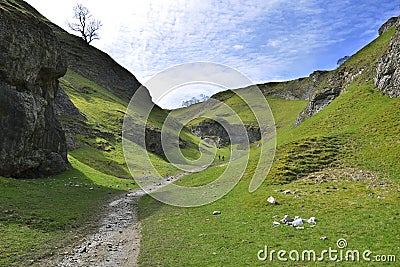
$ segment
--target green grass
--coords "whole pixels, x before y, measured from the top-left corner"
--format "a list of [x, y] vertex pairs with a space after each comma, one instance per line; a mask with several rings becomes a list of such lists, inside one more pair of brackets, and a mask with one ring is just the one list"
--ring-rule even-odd
[[[135, 190], [137, 186], [126, 166], [122, 146], [122, 125], [128, 103], [115, 96], [100, 86], [68, 69], [67, 75], [61, 78], [60, 84], [84, 117], [74, 117], [64, 114], [59, 119], [66, 125], [77, 130], [76, 138], [81, 148], [69, 152], [70, 170], [53, 177], [34, 180], [20, 180], [4, 178], [0, 178], [0, 233], [3, 243], [0, 247], [0, 266], [24, 266], [29, 265], [31, 260], [38, 260], [49, 257], [61, 248], [78, 241], [80, 237], [94, 230], [97, 226], [97, 220], [103, 213], [102, 205], [119, 194], [128, 190]], [[177, 169], [172, 166], [164, 159], [150, 152], [147, 156], [161, 175], [166, 176], [176, 173]], [[195, 158], [200, 153], [194, 144], [200, 140], [184, 131], [181, 136], [188, 146], [182, 152], [190, 157]], [[156, 107], [152, 112], [148, 122], [150, 127], [160, 127], [167, 113]], [[133, 165], [133, 177], [139, 177], [149, 174], [143, 158], [138, 158]], [[132, 148], [140, 155], [146, 154], [144, 148], [132, 143]]]
[[[122, 146], [122, 129], [123, 121], [128, 103], [107, 91], [107, 90], [93, 82], [70, 70], [67, 73], [61, 80], [61, 85], [74, 104], [85, 116], [85, 120], [73, 118], [64, 115], [61, 119], [64, 124], [73, 128], [82, 129], [81, 133], [75, 136], [80, 144], [80, 148], [69, 152], [70, 154], [82, 162], [102, 172], [119, 177], [131, 178], [131, 174], [126, 166]], [[141, 164], [148, 156], [162, 176], [167, 174], [165, 170], [169, 163], [160, 155], [148, 154], [145, 150], [139, 146], [132, 144], [138, 155], [146, 155], [145, 158], [137, 158], [133, 172], [134, 177], [139, 177], [148, 172], [145, 164]], [[169, 113], [155, 106], [149, 115], [148, 119], [145, 123], [138, 115], [133, 119], [140, 124], [146, 124], [146, 127], [157, 130], [162, 128], [163, 123]], [[197, 145], [201, 139], [194, 136], [185, 129], [180, 133], [180, 137], [186, 146], [181, 152], [188, 158], [196, 159], [200, 154]], [[168, 174], [175, 173], [177, 169], [169, 168]], [[135, 114], [140, 113], [140, 110], [134, 110]], [[166, 129], [176, 134], [173, 129]], [[142, 108], [138, 105], [137, 109]]]
[[22, 180], [6, 178], [0, 178], [0, 230], [2, 242], [0, 249], [0, 266], [27, 266], [31, 261], [51, 256], [54, 252], [59, 252], [56, 247], [62, 247], [73, 242], [77, 242], [80, 236], [95, 229], [97, 220], [104, 210], [101, 208], [105, 201], [126, 190], [136, 188], [135, 182], [116, 178], [97, 171], [69, 156], [71, 167], [68, 171], [53, 177], [31, 180]]
[[[257, 252], [266, 245], [275, 250], [310, 249], [317, 251], [336, 247], [336, 241], [340, 238], [344, 238], [349, 242], [349, 249], [370, 250], [377, 254], [391, 255], [398, 253], [400, 238], [392, 234], [399, 231], [398, 192], [400, 184], [395, 171], [399, 172], [399, 167], [395, 165], [399, 158], [400, 144], [395, 140], [399, 130], [395, 118], [399, 116], [399, 99], [391, 99], [365, 87], [352, 87], [323, 111], [297, 128], [293, 128], [292, 119], [286, 120], [285, 109], [273, 110], [278, 123], [278, 136], [286, 138], [280, 140], [275, 164], [265, 183], [256, 192], [251, 194], [247, 191], [257, 154], [252, 151], [252, 158], [246, 173], [239, 184], [227, 195], [215, 203], [197, 208], [181, 208], [164, 205], [146, 196], [140, 204], [140, 212], [143, 236], [140, 259], [140, 266], [263, 266], [267, 265], [278, 266], [286, 265], [281, 262], [262, 262], [257, 260]], [[287, 176], [273, 171], [282, 164], [286, 169], [292, 167], [295, 174], [305, 174], [323, 169], [329, 166], [336, 166], [339, 170], [347, 165], [377, 171], [380, 178], [376, 181], [348, 181], [344, 180], [315, 183], [307, 181], [295, 181], [288, 183]], [[285, 214], [301, 216], [305, 218], [315, 216], [318, 220], [317, 226], [312, 228], [305, 224], [305, 230], [298, 230], [288, 226], [272, 227], [273, 216], [278, 215], [281, 219]], [[202, 172], [185, 177], [178, 183], [192, 186], [197, 186], [213, 181], [221, 172], [216, 165]], [[280, 204], [276, 206], [266, 205], [266, 199], [270, 196], [274, 196]], [[275, 100], [271, 107], [290, 105], [291, 101]], [[289, 189], [297, 193], [287, 195], [274, 191]], [[314, 266], [316, 264], [307, 262], [299, 263], [288, 262], [287, 266], [298, 264]], [[325, 261], [318, 266], [336, 266], [335, 262]], [[293, 109], [292, 117], [301, 110], [302, 105], [298, 105], [297, 110]], [[218, 216], [211, 215], [214, 210], [219, 210], [223, 213]], [[390, 181], [382, 187], [378, 184], [383, 181]], [[327, 241], [320, 240], [320, 236], [328, 236]], [[379, 139], [387, 141], [378, 143], [372, 142]], [[352, 265], [359, 266], [359, 262]]]
[[[268, 99], [276, 122], [278, 145], [274, 165], [262, 186], [254, 193], [248, 193], [248, 186], [258, 159], [257, 150], [252, 149], [250, 162], [242, 179], [232, 191], [221, 199], [209, 205], [195, 208], [182, 208], [165, 205], [145, 196], [139, 205], [142, 224], [142, 237], [139, 266], [337, 266], [337, 262], [325, 261], [320, 263], [308, 262], [262, 262], [257, 260], [257, 252], [267, 245], [271, 250], [314, 250], [319, 252], [330, 247], [335, 249], [337, 240], [344, 237], [349, 243], [348, 249], [369, 250], [374, 254], [396, 255], [398, 261], [400, 238], [397, 234], [400, 229], [399, 218], [400, 154], [400, 99], [392, 99], [381, 94], [373, 85], [373, 80], [366, 77], [370, 77], [378, 58], [387, 46], [393, 30], [379, 38], [346, 62], [342, 68], [357, 70], [360, 64], [367, 69], [339, 97], [323, 110], [297, 127], [293, 126], [295, 119], [305, 105], [306, 101], [287, 101], [276, 98]], [[286, 214], [293, 216], [298, 215], [304, 218], [315, 216], [319, 222], [314, 228], [307, 225], [301, 230], [286, 226], [273, 227], [273, 216], [278, 215], [280, 219]], [[184, 177], [178, 184], [193, 186], [202, 185], [216, 179], [222, 170], [220, 166], [213, 166], [205, 171]], [[349, 168], [354, 170], [353, 177], [357, 172], [365, 175], [361, 180], [346, 179]], [[216, 95], [224, 101], [237, 102], [231, 92]], [[266, 201], [269, 196], [274, 196], [280, 205], [268, 205]], [[300, 179], [315, 172], [319, 179]], [[284, 194], [275, 190], [289, 189], [296, 194]], [[349, 262], [353, 266], [365, 266], [367, 262]], [[364, 173], [367, 169], [373, 177], [371, 181]], [[211, 214], [217, 209], [223, 213], [217, 216]], [[335, 172], [337, 179], [327, 179]], [[328, 240], [320, 240], [323, 235]], [[388, 267], [395, 263], [387, 263]]]
[[[335, 71], [327, 74], [327, 78], [342, 71], [356, 73], [364, 69], [346, 91], [322, 111], [295, 129], [293, 123], [307, 101], [288, 101], [275, 97], [268, 97], [278, 134], [276, 160], [264, 183], [256, 192], [249, 194], [248, 187], [259, 156], [256, 143], [252, 145], [250, 161], [242, 179], [232, 191], [217, 202], [197, 208], [179, 208], [162, 204], [149, 197], [144, 197], [139, 206], [143, 237], [139, 262], [141, 266], [282, 266], [283, 262], [259, 262], [256, 253], [266, 245], [273, 249], [312, 249], [318, 251], [333, 247], [339, 238], [346, 238], [350, 249], [371, 250], [375, 254], [398, 254], [400, 241], [399, 230], [400, 150], [400, 99], [391, 99], [381, 94], [373, 85], [376, 63], [386, 48], [393, 33], [393, 28], [357, 53]], [[64, 115], [59, 118], [63, 123], [78, 130], [77, 139], [81, 147], [69, 153], [70, 169], [57, 176], [34, 180], [19, 180], [0, 177], [0, 266], [25, 266], [36, 260], [49, 257], [67, 245], [78, 242], [80, 237], [94, 230], [103, 210], [102, 205], [117, 195], [136, 188], [136, 184], [131, 178], [123, 156], [121, 130], [128, 102], [115, 96], [97, 84], [70, 70], [59, 83], [85, 117], [78, 119]], [[199, 186], [215, 180], [225, 169], [227, 163], [215, 159], [211, 167], [202, 172], [189, 175], [175, 183], [182, 185]], [[224, 102], [237, 112], [245, 124], [255, 124], [253, 113], [232, 91], [218, 93], [214, 98]], [[286, 215], [318, 218], [318, 225], [312, 228], [308, 225], [302, 230], [284, 226], [272, 227], [273, 217]], [[187, 145], [181, 152], [189, 159], [197, 159], [200, 154], [197, 146], [201, 140], [184, 129], [180, 134], [181, 141]], [[160, 155], [150, 154], [146, 155], [162, 176], [170, 176], [178, 171]], [[168, 113], [156, 107], [146, 123], [149, 128], [160, 129]], [[344, 172], [352, 168], [356, 171], [367, 170], [374, 174], [374, 180], [351, 181], [345, 178]], [[192, 113], [199, 117], [206, 115], [208, 110], [201, 104], [170, 112], [177, 114]], [[132, 163], [134, 167], [133, 176], [138, 177], [150, 174], [143, 157]], [[280, 205], [267, 205], [266, 198], [273, 195]], [[280, 91], [296, 83], [290, 81], [273, 88]], [[229, 146], [216, 152], [230, 159]], [[300, 179], [314, 171], [321, 177], [317, 179]], [[144, 148], [132, 144], [132, 150], [143, 156]], [[316, 265], [308, 262], [297, 263], [290, 262], [285, 265]], [[276, 190], [290, 189], [296, 194], [283, 194]], [[322, 262], [320, 266], [337, 266], [336, 262]], [[232, 117], [222, 112], [220, 117], [232, 122]], [[216, 216], [212, 215], [213, 210], [220, 210], [223, 214]], [[333, 172], [337, 173], [337, 179], [327, 179]], [[189, 125], [199, 123], [202, 119], [190, 121]], [[322, 241], [320, 236], [326, 236], [328, 240]]]
[[[221, 200], [212, 204], [197, 208], [178, 208], [161, 204], [147, 197], [141, 202], [142, 236], [140, 266], [265, 266], [271, 263], [257, 261], [257, 252], [266, 245], [275, 250], [310, 249], [317, 251], [336, 247], [336, 241], [340, 238], [345, 238], [349, 244], [349, 248], [363, 250], [369, 249], [376, 254], [394, 254], [398, 252], [399, 237], [392, 234], [399, 230], [395, 222], [399, 215], [398, 208], [398, 199], [394, 193], [396, 189], [392, 187], [389, 189], [382, 187], [371, 189], [366, 188], [367, 183], [344, 182], [339, 184], [331, 182], [313, 185], [298, 183], [285, 186], [271, 186], [254, 194], [246, 193], [248, 183], [241, 181], [237, 187]], [[306, 224], [304, 230], [298, 230], [288, 226], [272, 227], [273, 216], [277, 215], [281, 218], [286, 214], [293, 216], [298, 215], [304, 218], [315, 216], [319, 223], [313, 228]], [[266, 205], [266, 198], [272, 194], [281, 204], [276, 206]], [[291, 189], [297, 191], [296, 195], [284, 195], [273, 190]], [[319, 266], [336, 266], [336, 262], [324, 262]], [[211, 215], [214, 210], [219, 210], [223, 213], [218, 216]], [[282, 262], [275, 261], [271, 266], [283, 266]], [[332, 185], [338, 187], [339, 191], [327, 189]], [[293, 262], [285, 265], [290, 266], [302, 264]], [[384, 199], [377, 199], [378, 194], [387, 197]], [[329, 237], [324, 242], [319, 238], [323, 236]], [[316, 264], [304, 262], [306, 266]], [[374, 197], [367, 196], [375, 191]]]

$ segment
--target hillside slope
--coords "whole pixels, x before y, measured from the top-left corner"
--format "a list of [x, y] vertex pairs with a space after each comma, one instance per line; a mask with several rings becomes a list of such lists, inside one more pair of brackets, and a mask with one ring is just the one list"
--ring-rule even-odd
[[[47, 102], [48, 107], [38, 105], [38, 110], [43, 113], [53, 112], [53, 108], [66, 133], [67, 141], [55, 146], [62, 152], [63, 171], [67, 166], [67, 144], [69, 167], [63, 174], [48, 177], [53, 172], [41, 173], [40, 178], [35, 180], [17, 180], [0, 177], [0, 230], [3, 244], [0, 248], [0, 266], [11, 266], [46, 265], [46, 259], [55, 256], [60, 253], [59, 249], [78, 242], [80, 238], [92, 232], [103, 214], [103, 206], [105, 202], [137, 187], [131, 176], [140, 177], [153, 174], [142, 163], [142, 159], [137, 157], [132, 174], [127, 169], [122, 148], [122, 126], [129, 100], [132, 95], [140, 85], [134, 76], [119, 65], [106, 54], [81, 41], [79, 37], [72, 36], [50, 22], [24, 1], [18, 0], [0, 0], [1, 19], [12, 22], [8, 15], [15, 15], [14, 19], [23, 26], [15, 28], [10, 27], [1, 34], [13, 29], [15, 33], [28, 31], [27, 36], [42, 46], [38, 48], [23, 38], [5, 38], [1, 42], [13, 41], [24, 49], [15, 50], [14, 57], [30, 64], [37, 64], [37, 71], [44, 70], [38, 77], [21, 67], [15, 71], [19, 76], [28, 75], [31, 79], [40, 82], [39, 86], [33, 82], [32, 85], [15, 80], [22, 91], [25, 83], [48, 98], [43, 99], [33, 95], [39, 105]], [[148, 131], [148, 145], [160, 143], [160, 126], [168, 114], [155, 105], [148, 121], [144, 122], [139, 118], [135, 118], [138, 122], [146, 124]], [[59, 124], [48, 125], [42, 121], [42, 114], [38, 113], [37, 118], [43, 128], [36, 132], [34, 140], [28, 139], [24, 148], [31, 152], [31, 145], [37, 147], [46, 141], [57, 143], [57, 138], [50, 138], [54, 126], [64, 135]], [[171, 175], [177, 171], [158, 153], [147, 153], [146, 148], [132, 144], [137, 151], [149, 158], [162, 176]], [[199, 140], [186, 132], [181, 139], [187, 144], [183, 152], [194, 158], [199, 153], [196, 145]], [[16, 129], [2, 126], [2, 130], [32, 137], [31, 133], [18, 124]], [[7, 98], [1, 108], [4, 116], [3, 109], [14, 102]], [[35, 114], [25, 118], [31, 127]], [[8, 157], [4, 163], [22, 162]], [[31, 27], [25, 25], [25, 18], [29, 18]], [[44, 28], [43, 32], [38, 32], [34, 25]], [[152, 104], [150, 96], [147, 91], [146, 101]], [[40, 58], [44, 54], [49, 54], [51, 58]], [[39, 153], [38, 159], [47, 158]], [[50, 162], [52, 167], [58, 167], [54, 162]], [[46, 47], [50, 42], [55, 47]], [[20, 120], [25, 116], [17, 114]], [[0, 28], [8, 25], [1, 23]], [[57, 118], [53, 115], [49, 120]], [[1, 72], [0, 79], [5, 75]], [[28, 110], [35, 105], [29, 105]]]
[[[396, 66], [397, 57], [385, 57], [386, 51], [394, 50], [398, 32], [394, 27], [387, 27], [386, 31], [351, 58], [339, 69], [324, 74], [317, 91], [310, 98], [322, 100], [313, 107], [319, 107], [317, 112], [296, 127], [294, 125], [300, 111], [310, 104], [305, 101], [283, 100], [285, 87], [280, 88], [280, 98], [269, 95], [267, 98], [274, 114], [278, 133], [277, 151], [274, 164], [262, 187], [253, 193], [248, 193], [248, 187], [258, 160], [257, 145], [252, 146], [252, 154], [245, 174], [237, 186], [227, 195], [215, 203], [193, 209], [179, 208], [161, 204], [148, 197], [141, 202], [142, 233], [143, 237], [140, 260], [140, 266], [159, 266], [163, 265], [186, 266], [208, 265], [213, 266], [269, 266], [316, 265], [318, 260], [290, 260], [283, 262], [266, 254], [266, 262], [257, 258], [258, 252], [268, 247], [268, 251], [314, 250], [318, 258], [323, 249], [337, 248], [336, 241], [345, 239], [349, 249], [366, 250], [372, 251], [371, 260], [375, 260], [374, 256], [384, 255], [389, 265], [393, 264], [393, 255], [397, 256], [399, 237], [392, 234], [399, 232], [398, 213], [400, 182], [400, 138], [400, 98], [391, 98], [374, 85], [379, 62], [385, 62], [387, 66]], [[204, 171], [184, 178], [178, 184], [193, 186], [202, 185], [216, 179], [222, 173], [218, 167], [211, 167]], [[317, 217], [316, 226], [305, 223], [298, 228], [281, 225], [274, 227], [273, 222], [278, 222], [285, 214], [304, 218]], [[233, 92], [224, 92], [215, 96], [221, 101], [242, 105]], [[326, 257], [320, 261], [321, 266], [337, 266], [337, 262]], [[358, 266], [368, 264], [361, 261], [343, 258], [347, 265]], [[266, 199], [270, 196], [274, 197], [279, 205], [269, 204]], [[395, 69], [392, 68], [390, 81], [396, 81]], [[322, 93], [319, 88], [332, 88]], [[213, 215], [213, 211], [221, 211], [220, 215]], [[316, 98], [324, 93], [326, 97]]]

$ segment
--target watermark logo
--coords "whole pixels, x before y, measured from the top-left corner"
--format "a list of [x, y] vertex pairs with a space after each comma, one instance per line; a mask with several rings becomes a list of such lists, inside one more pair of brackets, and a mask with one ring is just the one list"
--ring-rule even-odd
[[349, 249], [348, 244], [346, 239], [341, 238], [337, 240], [336, 247], [330, 247], [321, 251], [311, 250], [278, 250], [272, 249], [265, 245], [264, 249], [258, 251], [257, 256], [258, 260], [263, 261], [268, 261], [272, 262], [275, 261], [286, 262], [290, 261], [297, 262], [319, 262], [323, 261], [346, 262], [396, 262], [396, 255], [389, 255], [375, 254], [369, 250], [365, 250], [361, 251], [357, 249]]
[[[211, 99], [199, 110], [195, 109], [185, 112], [172, 112], [166, 113], [162, 125], [156, 125], [161, 121], [153, 119], [163, 117], [159, 108], [153, 103], [152, 99], [156, 102], [167, 95], [187, 85], [208, 85], [217, 86], [226, 90], [240, 88], [253, 84], [247, 77], [236, 70], [224, 65], [206, 62], [196, 62], [176, 66], [159, 73], [152, 78], [146, 84], [146, 88], [142, 86], [134, 94], [128, 106], [123, 125], [123, 146], [124, 154], [129, 170], [134, 173], [138, 165], [143, 169], [147, 170], [151, 175], [138, 177], [133, 175], [134, 179], [141, 188], [154, 198], [167, 204], [184, 207], [191, 207], [204, 205], [219, 199], [228, 193], [240, 180], [248, 167], [250, 155], [249, 128], [259, 128], [261, 139], [257, 145], [255, 154], [259, 157], [253, 161], [256, 166], [252, 167], [253, 174], [249, 187], [249, 192], [255, 191], [262, 183], [268, 174], [274, 158], [276, 142], [276, 132], [274, 119], [266, 98], [257, 86], [251, 86], [244, 90], [234, 90], [227, 97], [234, 95], [241, 99], [240, 106], [231, 105], [222, 99]], [[224, 170], [222, 174], [210, 183], [196, 187], [179, 186], [173, 183], [168, 183], [169, 178], [160, 174], [160, 170], [153, 163], [149, 154], [144, 148], [150, 148], [161, 152], [171, 165], [183, 172], [198, 172], [209, 168], [218, 156], [219, 151], [217, 145], [201, 140], [198, 146], [200, 157], [195, 159], [186, 157], [182, 152], [183, 142], [181, 136], [185, 131], [185, 125], [200, 117], [216, 122], [224, 128], [231, 142], [229, 157], [223, 163]], [[252, 116], [252, 126], [245, 120]], [[151, 99], [148, 88], [152, 93]], [[154, 185], [161, 185], [157, 189]]]

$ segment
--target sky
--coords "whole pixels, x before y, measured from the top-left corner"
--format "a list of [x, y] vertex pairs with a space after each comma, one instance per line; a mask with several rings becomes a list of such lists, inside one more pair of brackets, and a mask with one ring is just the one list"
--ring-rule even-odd
[[[61, 1], [47, 0], [25, 0], [47, 18], [68, 31], [67, 21], [73, 21], [73, 6], [80, 3], [87, 7], [94, 17], [102, 21], [103, 26], [100, 32], [101, 40], [93, 41], [92, 45], [111, 55], [116, 61], [134, 74], [143, 85], [160, 72], [177, 65], [198, 61], [222, 64], [235, 69], [249, 78], [254, 83], [288, 80], [307, 76], [315, 70], [326, 70], [335, 69], [338, 58], [353, 54], [378, 36], [378, 29], [388, 18], [400, 15], [400, 0], [338, 0], [334, 1], [318, 0], [221, 0], [178, 0], [174, 1], [158, 0], [115, 0], [111, 1], [99, 0], [65, 0]], [[185, 99], [183, 91], [176, 90], [162, 106], [167, 107], [176, 106]], [[209, 95], [221, 89], [208, 87], [203, 90], [199, 87], [192, 93], [196, 96], [202, 93]]]

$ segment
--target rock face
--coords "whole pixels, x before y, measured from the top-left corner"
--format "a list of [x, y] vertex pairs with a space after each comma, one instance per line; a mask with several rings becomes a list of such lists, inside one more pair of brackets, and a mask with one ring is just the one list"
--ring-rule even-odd
[[[353, 67], [343, 64], [337, 69], [324, 75], [319, 87], [310, 97], [307, 106], [299, 115], [295, 123], [296, 127], [305, 120], [319, 112], [328, 105], [346, 89], [360, 75], [366, 76], [366, 82], [370, 79], [374, 78], [375, 84], [382, 92], [392, 97], [396, 97], [400, 96], [400, 73], [399, 69], [400, 65], [400, 21], [397, 16], [388, 20], [379, 30], [380, 35], [384, 33], [394, 26], [398, 29], [391, 40], [389, 49], [384, 54], [380, 54], [370, 62], [365, 62]], [[374, 65], [376, 61], [379, 61], [378, 66]], [[374, 77], [374, 72], [377, 75]]]
[[[232, 133], [230, 137], [227, 131], [221, 124], [213, 120], [204, 120], [198, 124], [190, 127], [190, 131], [195, 135], [202, 138], [209, 138], [216, 139], [213, 137], [217, 137], [218, 143], [220, 145], [232, 143], [237, 144], [242, 144], [246, 143], [247, 139], [245, 133], [240, 133], [240, 126], [232, 124], [227, 124], [230, 129], [227, 129]], [[261, 135], [260, 128], [255, 126], [249, 125], [245, 125], [245, 130], [246, 128], [249, 144], [261, 140]]]
[[389, 49], [385, 52], [383, 56], [379, 61], [376, 74], [375, 81], [375, 85], [384, 93], [392, 97], [400, 97], [400, 20], [396, 17], [397, 18], [392, 18], [386, 23], [384, 25], [386, 29], [390, 26], [396, 26], [396, 31], [391, 40]]
[[265, 96], [276, 96], [288, 100], [304, 100], [308, 99], [311, 94], [315, 91], [328, 72], [329, 71], [315, 71], [307, 78], [301, 78], [296, 80], [285, 82], [273, 82], [262, 84], [257, 85], [262, 92]]
[[398, 22], [399, 17], [393, 17], [391, 18], [380, 27], [378, 31], [379, 35], [381, 35], [391, 28], [392, 27]]
[[[82, 134], [88, 132], [87, 127], [82, 126], [79, 122], [86, 122], [86, 118], [81, 114], [79, 110], [72, 102], [61, 86], [60, 86], [54, 100], [55, 113], [61, 121], [63, 128], [65, 132], [66, 142], [68, 151], [70, 151], [79, 148], [79, 144], [75, 137], [76, 134]], [[62, 118], [68, 117], [70, 121], [74, 121], [73, 127], [66, 123], [62, 124]]]
[[309, 101], [306, 107], [299, 115], [295, 123], [295, 127], [302, 123], [305, 119], [310, 117], [321, 111], [343, 92], [358, 75], [362, 74], [363, 69], [357, 71], [357, 70], [350, 69], [345, 66], [335, 71], [323, 76], [323, 80], [319, 80], [319, 84], [323, 85], [321, 90], [317, 90], [309, 97]]
[[0, 1], [0, 137], [0, 176], [31, 178], [59, 173], [67, 168], [67, 151], [64, 133], [60, 124], [55, 117], [53, 104], [58, 88], [58, 78], [65, 74], [67, 65], [62, 56], [62, 51], [55, 35], [49, 27], [29, 13], [16, 1]]

